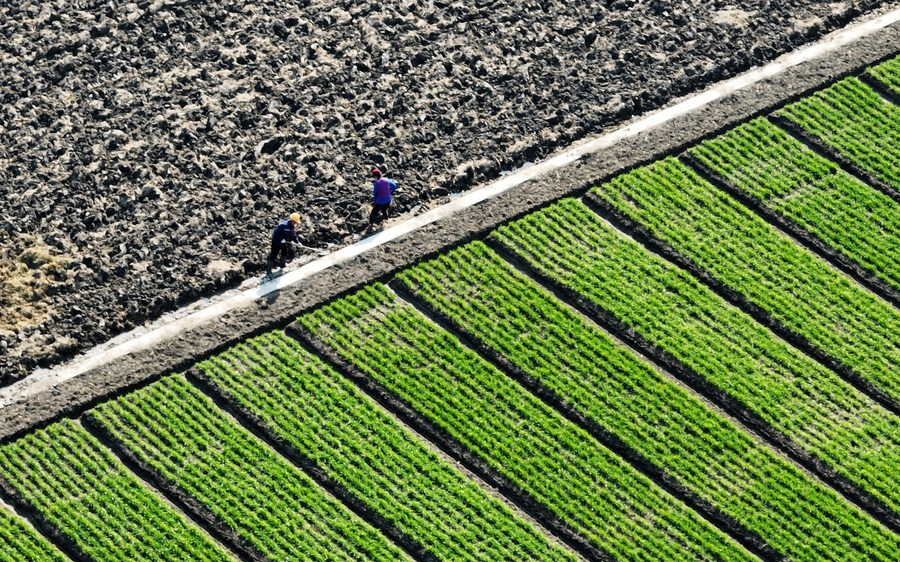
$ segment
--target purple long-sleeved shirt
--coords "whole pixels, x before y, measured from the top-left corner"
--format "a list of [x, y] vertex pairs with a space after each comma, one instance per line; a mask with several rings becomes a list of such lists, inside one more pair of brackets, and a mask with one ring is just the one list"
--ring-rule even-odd
[[396, 184], [393, 180], [383, 177], [373, 182], [373, 195], [375, 204], [383, 204], [390, 203], [393, 195], [396, 189]]

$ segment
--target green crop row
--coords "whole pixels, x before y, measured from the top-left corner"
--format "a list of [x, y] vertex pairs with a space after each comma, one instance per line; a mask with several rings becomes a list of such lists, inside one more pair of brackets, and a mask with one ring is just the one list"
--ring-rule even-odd
[[883, 99], [873, 90], [857, 78], [850, 77], [778, 111], [776, 115], [787, 119], [838, 151], [861, 169], [900, 192], [900, 108]]
[[95, 439], [80, 426], [71, 420], [63, 420], [44, 429], [35, 431], [9, 444], [0, 447], [0, 473], [22, 498], [35, 508], [48, 523], [54, 526], [82, 552], [96, 561], [157, 560], [164, 562], [174, 560], [225, 560], [230, 559], [204, 535], [167, 506], [160, 498], [139, 483], [137, 479]]
[[573, 556], [550, 544], [537, 531], [484, 492], [404, 430], [353, 385], [318, 358], [302, 349], [298, 343], [280, 333], [269, 333], [244, 343], [198, 365], [208, 381], [254, 415], [336, 482], [359, 498], [373, 511], [440, 560], [524, 561], [529, 560], [574, 560]]
[[[696, 496], [710, 504], [793, 560], [868, 560], [871, 556], [888, 561], [900, 543], [860, 512], [750, 438], [677, 385], [672, 383], [501, 259], [479, 241], [403, 272], [398, 277], [411, 291], [483, 345], [493, 349], [527, 375], [542, 384], [580, 414], [612, 434]], [[494, 232], [501, 240], [557, 264], [577, 260], [582, 248], [568, 247], [556, 234], [561, 229], [542, 212]], [[555, 209], [561, 219], [574, 233], [590, 227], [578, 214], [559, 211], [580, 204], [571, 201]], [[649, 306], [647, 300], [634, 307], [649, 315], [666, 315], [669, 310]], [[641, 276], [621, 278], [611, 271], [606, 274], [629, 287]], [[582, 271], [587, 285], [594, 271]]]
[[0, 562], [64, 562], [65, 558], [44, 538], [5, 509], [0, 506]]
[[690, 154], [737, 189], [745, 193], [761, 205], [791, 221], [829, 246], [866, 269], [895, 290], [900, 290], [900, 204], [881, 192], [855, 179], [833, 163], [810, 150], [765, 119], [757, 118], [690, 150]]
[[326, 495], [312, 480], [227, 417], [206, 397], [180, 376], [170, 376], [149, 386], [97, 407], [86, 415], [136, 456], [140, 462], [199, 502], [215, 517], [267, 559], [343, 560], [394, 560], [407, 559], [402, 552], [336, 500]]
[[341, 356], [420, 413], [485, 462], [492, 470], [550, 510], [562, 523], [617, 559], [627, 560], [750, 559], [749, 554], [594, 439], [448, 334], [417, 313], [411, 306], [399, 303], [385, 287], [377, 283], [301, 317], [300, 322]]
[[896, 486], [896, 467], [900, 466], [900, 420], [833, 373], [788, 344], [683, 271], [621, 235], [583, 205], [573, 200], [566, 200], [496, 231], [493, 236], [544, 276], [574, 292], [591, 305], [634, 331], [642, 340], [664, 352], [723, 393], [730, 396], [802, 450], [822, 460], [836, 472], [900, 514], [900, 494]]
[[617, 177], [592, 191], [610, 207], [647, 230], [652, 237], [663, 242], [730, 290], [741, 295], [787, 329], [799, 335], [823, 355], [832, 357], [897, 404], [900, 400], [900, 313], [884, 301], [850, 281], [846, 276], [781, 234], [751, 211], [701, 178], [687, 166], [672, 157]]
[[885, 62], [867, 69], [866, 73], [878, 80], [896, 94], [900, 96], [900, 55]]

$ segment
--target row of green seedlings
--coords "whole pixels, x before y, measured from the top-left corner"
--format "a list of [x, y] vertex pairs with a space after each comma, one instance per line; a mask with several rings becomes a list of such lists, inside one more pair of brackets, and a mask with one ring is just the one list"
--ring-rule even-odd
[[531, 270], [605, 325], [615, 326], [617, 332], [670, 369], [724, 403], [825, 476], [835, 475], [852, 486], [851, 495], [875, 501], [862, 501], [895, 522], [900, 502], [893, 474], [900, 461], [900, 422], [897, 417], [835, 374], [779, 338], [685, 272], [621, 234], [579, 202], [568, 199], [497, 230], [492, 237]]
[[[711, 516], [729, 521], [736, 531], [756, 535], [775, 552], [774, 557], [798, 560], [889, 560], [900, 547], [897, 537], [828, 488], [816, 482], [650, 366], [499, 257], [479, 241], [400, 273], [397, 280], [428, 308], [429, 312], [466, 334], [482, 349], [490, 350], [542, 391], [556, 396], [560, 408], [573, 410], [597, 436], [612, 435], [641, 465], [687, 491], [702, 511], [707, 505]], [[571, 234], [590, 229], [590, 211], [572, 200], [553, 210], [561, 217], [558, 225], [539, 214], [501, 229], [494, 235], [518, 249], [537, 252], [548, 269], [565, 268], [583, 252], [588, 254], [581, 263], [595, 258], [586, 247], [571, 248], [559, 237], [559, 223]], [[641, 268], [640, 253], [620, 257], [615, 267], [603, 259], [595, 269], [580, 269], [574, 276], [604, 292], [608, 289], [621, 293], [607, 296], [612, 301], [632, 299], [620, 305], [637, 315], [656, 318], [683, 313], [656, 299], [657, 289], [644, 280], [657, 280], [656, 273]], [[667, 339], [702, 340], [707, 318], [701, 317], [684, 332], [667, 334]], [[667, 289], [676, 294], [690, 291], [690, 280], [669, 273]], [[705, 359], [716, 361], [716, 350], [700, 343], [686, 354], [699, 352]], [[606, 269], [607, 279], [594, 280], [597, 269]], [[749, 386], [766, 378], [738, 381]], [[580, 207], [584, 215], [567, 211]]]
[[198, 375], [204, 383], [269, 432], [272, 439], [289, 447], [288, 454], [313, 467], [382, 522], [382, 526], [397, 530], [422, 560], [482, 561], [575, 560], [575, 556], [547, 541], [536, 529], [512, 513], [500, 500], [493, 498], [400, 425], [350, 381], [283, 333], [271, 333], [252, 339], [198, 365]]
[[[88, 424], [112, 442], [122, 455], [154, 477], [161, 487], [182, 496], [182, 501], [206, 520], [217, 522], [238, 539], [228, 541], [243, 557], [260, 560], [409, 560], [408, 556], [369, 524], [324, 490], [306, 474], [227, 415], [209, 398], [180, 376], [170, 376], [149, 386], [97, 407], [85, 414]], [[116, 529], [107, 527], [106, 532], [114, 538]]]
[[451, 335], [432, 323], [410, 306], [401, 302], [383, 285], [374, 284], [301, 317], [299, 321], [314, 339], [330, 347], [347, 367], [371, 379], [423, 417], [438, 442], [452, 441], [476, 457], [491, 479], [516, 495], [533, 499], [547, 510], [548, 527], [567, 528], [588, 540], [604, 558], [620, 560], [750, 560], [754, 556], [594, 438]]
[[0, 562], [65, 562], [65, 558], [62, 553], [32, 527], [4, 506], [0, 510]]
[[782, 234], [749, 209], [699, 176], [694, 170], [675, 158], [666, 159], [629, 172], [593, 189], [586, 198], [622, 227], [711, 285], [750, 312], [759, 320], [879, 398], [895, 411], [900, 411], [900, 378], [896, 367], [900, 364], [900, 313], [885, 301], [853, 282], [839, 271]]
[[895, 96], [900, 96], [900, 55], [867, 69], [865, 75], [877, 81], [881, 84], [885, 85], [890, 93]]
[[846, 161], [850, 167], [896, 200], [900, 200], [900, 158], [896, 149], [900, 144], [900, 107], [883, 98], [872, 88], [856, 77], [849, 77], [834, 84], [774, 113], [776, 121], [812, 144], [826, 151], [837, 159]]
[[817, 251], [869, 283], [877, 291], [896, 305], [900, 302], [900, 203], [843, 171], [837, 164], [817, 154], [764, 118], [757, 118], [711, 140], [692, 148], [683, 156], [695, 168], [703, 171], [708, 178], [715, 177], [725, 189], [797, 237], [814, 244]]
[[[5, 491], [21, 499], [29, 512], [38, 513], [43, 524], [39, 529], [52, 537], [76, 560], [111, 561], [135, 560], [162, 561], [181, 560], [222, 561], [231, 559], [209, 537], [190, 524], [159, 497], [148, 489], [94, 437], [75, 421], [63, 420], [0, 447], [0, 471]], [[46, 547], [40, 547], [34, 560], [60, 558]], [[0, 558], [9, 555], [16, 561], [15, 551], [3, 548]]]

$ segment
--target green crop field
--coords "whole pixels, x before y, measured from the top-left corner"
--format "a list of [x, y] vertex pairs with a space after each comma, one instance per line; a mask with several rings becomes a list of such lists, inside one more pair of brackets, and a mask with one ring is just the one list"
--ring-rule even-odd
[[[401, 280], [427, 303], [559, 396], [565, 402], [612, 434], [701, 499], [760, 537], [780, 552], [792, 557], [813, 559], [832, 552], [848, 559], [866, 543], [886, 556], [900, 548], [900, 542], [801, 474], [641, 361], [524, 277], [478, 242], [402, 273]], [[532, 232], [549, 232], [547, 222], [537, 218], [522, 239], [522, 246], [556, 253], [561, 247], [550, 248], [529, 237]], [[568, 213], [560, 221], [577, 233], [587, 227]], [[567, 262], [581, 253], [564, 246], [553, 259]], [[898, 443], [900, 424], [893, 423], [894, 444]], [[880, 479], [879, 469], [865, 470]], [[882, 482], [882, 487], [891, 488], [892, 482]], [[647, 306], [647, 314], [660, 313]], [[891, 426], [892, 419], [878, 427]]]
[[0, 509], [0, 561], [5, 562], [61, 562], [65, 560], [61, 553], [51, 545], [48, 541], [26, 525], [6, 509]]
[[296, 341], [279, 334], [267, 334], [232, 349], [199, 365], [207, 380], [265, 422], [278, 437], [288, 443], [382, 518], [393, 525], [412, 541], [442, 560], [572, 560], [564, 551], [552, 547], [541, 535], [497, 501], [486, 494], [403, 429], [352, 384], [315, 356], [301, 348]]
[[228, 560], [227, 556], [206, 537], [166, 505], [163, 500], [146, 488], [99, 442], [77, 423], [65, 420], [0, 448], [0, 467], [5, 483], [35, 510], [46, 524], [54, 527], [80, 552], [94, 560]]
[[896, 150], [900, 142], [900, 108], [880, 96], [870, 87], [855, 77], [850, 77], [781, 110], [776, 115], [795, 125], [851, 161], [862, 170], [885, 183], [896, 194], [900, 193], [900, 153]]
[[606, 179], [467, 241], [312, 308], [292, 321], [198, 359], [193, 364], [0, 444], [0, 562], [181, 560], [650, 561], [731, 560], [896, 561], [900, 552], [900, 171], [900, 56], [827, 85], [817, 92], [651, 163]]
[[900, 312], [882, 299], [856, 284], [829, 264], [797, 244], [740, 203], [706, 181], [685, 164], [674, 158], [667, 159], [630, 172], [594, 189], [592, 193], [608, 207], [686, 260], [701, 273], [705, 273], [762, 311], [767, 318], [806, 341], [822, 356], [832, 358], [882, 394], [895, 405], [900, 404], [900, 378], [896, 369], [900, 362]]
[[866, 74], [878, 81], [895, 94], [900, 96], [900, 56], [891, 59], [879, 65], [867, 69]]
[[[690, 276], [614, 230], [583, 205], [570, 199], [498, 230], [494, 236], [544, 276], [582, 298], [590, 309], [612, 317], [645, 342], [649, 353], [654, 349], [673, 358], [675, 366], [682, 366], [703, 382], [732, 398], [760, 420], [759, 424], [775, 431], [897, 511], [900, 503], [892, 474], [900, 462], [900, 419], [833, 373], [789, 345]], [[552, 246], [545, 243], [550, 237], [556, 242]], [[695, 413], [687, 418], [700, 419]]]
[[585, 535], [599, 548], [617, 557], [641, 553], [640, 558], [689, 559], [745, 559], [744, 554], [705, 522], [614, 455], [583, 430], [568, 421], [451, 336], [435, 327], [409, 306], [398, 303], [383, 287], [375, 284], [348, 298], [336, 301], [301, 319], [303, 324], [369, 376], [421, 412], [453, 438], [485, 460], [491, 468], [548, 507], [566, 525]]
[[378, 533], [317, 487], [313, 481], [222, 414], [211, 401], [180, 377], [170, 377], [149, 387], [99, 407], [88, 414], [92, 422], [100, 426], [161, 478], [171, 482], [202, 504], [214, 517], [236, 532], [255, 550], [269, 559], [284, 559], [299, 550], [314, 559], [335, 559], [402, 560], [405, 556]]
[[780, 215], [867, 270], [895, 291], [900, 290], [900, 204], [881, 192], [855, 179], [832, 162], [806, 148], [797, 140], [761, 117], [689, 151], [701, 164], [764, 207]]

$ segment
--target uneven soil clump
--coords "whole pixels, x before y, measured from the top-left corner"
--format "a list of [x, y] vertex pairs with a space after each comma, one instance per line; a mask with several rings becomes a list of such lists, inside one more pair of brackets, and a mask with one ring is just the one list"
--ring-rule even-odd
[[[203, 296], [228, 288], [262, 271], [272, 227], [294, 210], [304, 215], [300, 238], [311, 248], [351, 242], [366, 225], [371, 193], [366, 172], [377, 164], [399, 183], [394, 212], [410, 212], [546, 155], [564, 145], [787, 52], [890, 2], [743, 1], [739, 2], [468, 2], [395, 0], [384, 2], [275, 0], [200, 3], [170, 0], [134, 2], [29, 0], [0, 7], [0, 255], [5, 273], [21, 290], [3, 292], [0, 337], [0, 386]], [[38, 266], [27, 248], [53, 259]]]

